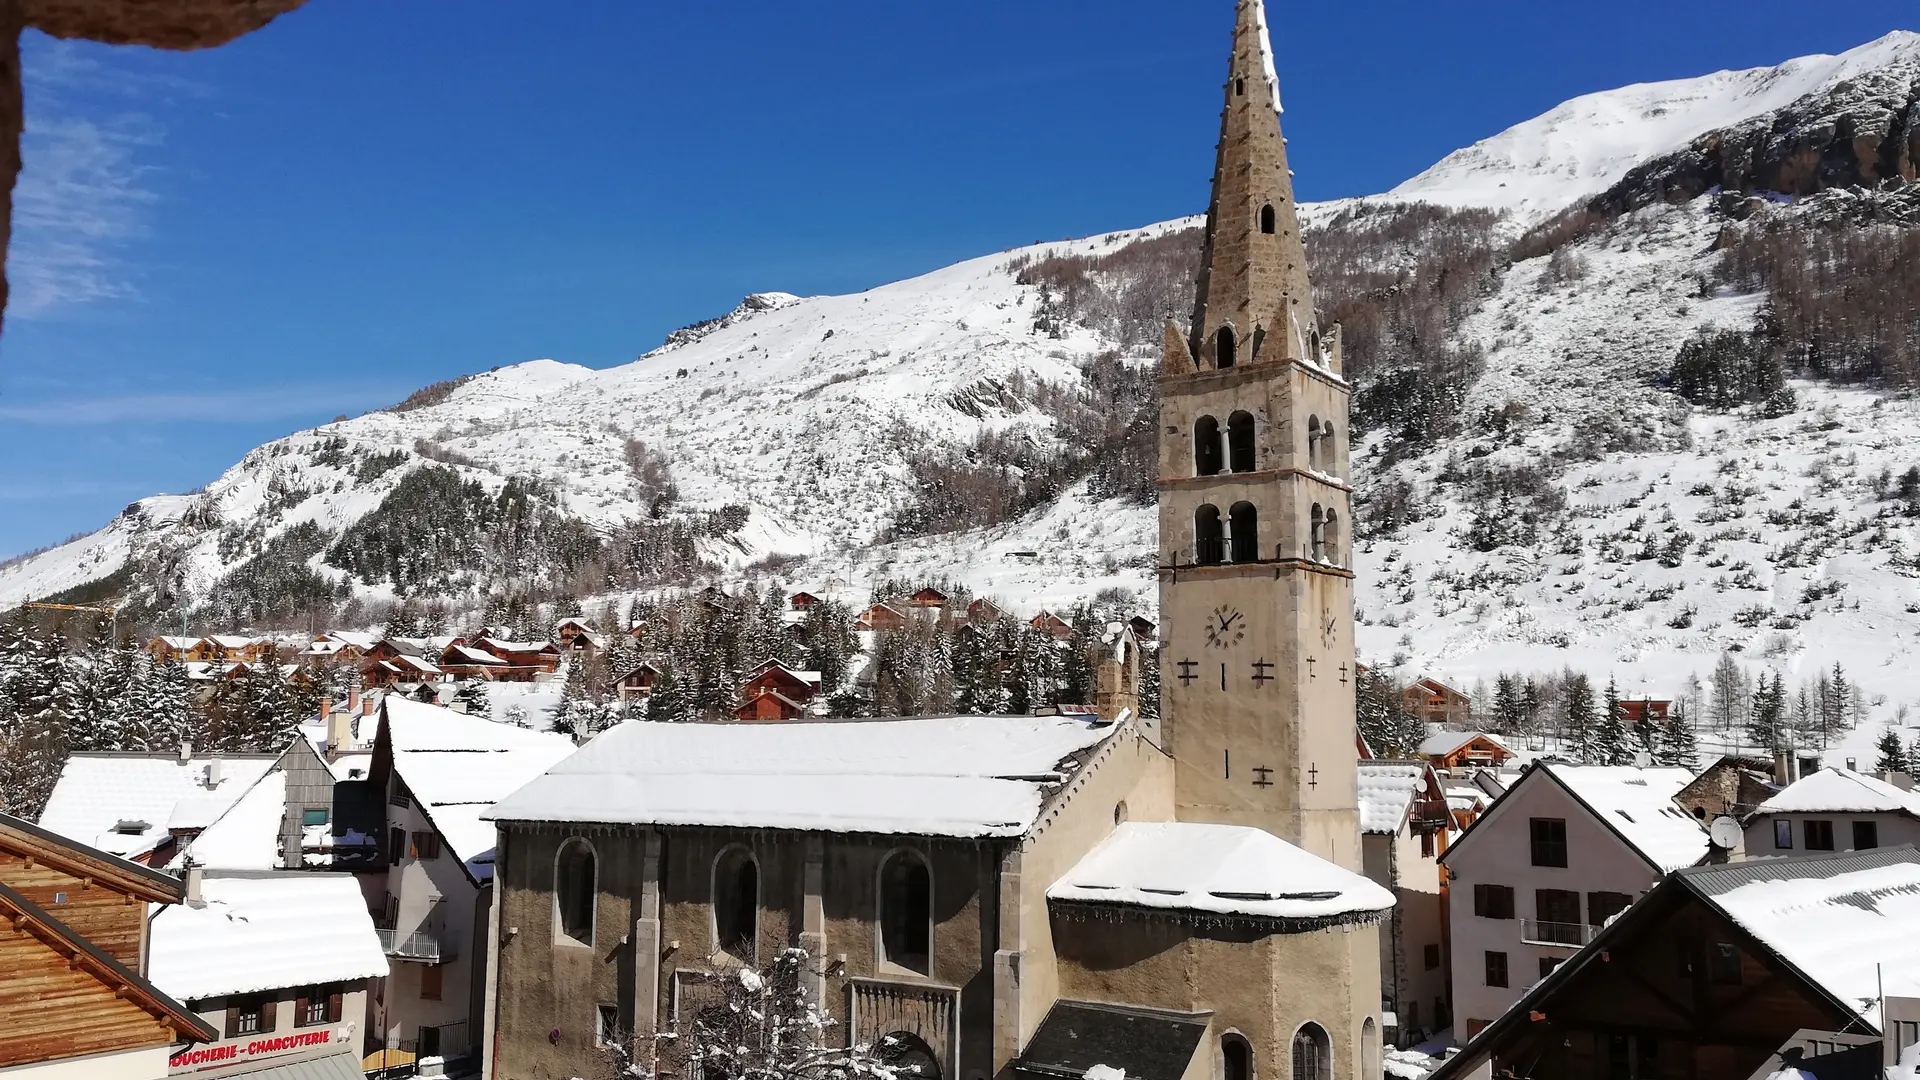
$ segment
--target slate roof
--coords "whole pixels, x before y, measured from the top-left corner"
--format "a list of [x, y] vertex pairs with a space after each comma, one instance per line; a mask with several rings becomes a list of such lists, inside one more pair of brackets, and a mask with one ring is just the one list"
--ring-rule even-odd
[[1096, 1064], [1124, 1070], [1127, 1080], [1181, 1080], [1206, 1034], [1209, 1014], [1189, 1014], [1090, 1002], [1062, 1000], [1056, 1001], [1014, 1065], [1017, 1071], [1037, 1077], [1084, 1077]]

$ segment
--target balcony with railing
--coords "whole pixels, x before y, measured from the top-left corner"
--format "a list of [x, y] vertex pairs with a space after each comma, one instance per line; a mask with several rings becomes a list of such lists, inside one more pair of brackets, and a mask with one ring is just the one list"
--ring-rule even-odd
[[1522, 942], [1529, 944], [1571, 948], [1581, 948], [1591, 941], [1596, 929], [1586, 923], [1545, 921], [1534, 919], [1521, 919]]
[[428, 963], [442, 963], [453, 959], [456, 955], [453, 943], [445, 939], [439, 931], [424, 926], [407, 932], [390, 927], [375, 927], [385, 955], [398, 959]]

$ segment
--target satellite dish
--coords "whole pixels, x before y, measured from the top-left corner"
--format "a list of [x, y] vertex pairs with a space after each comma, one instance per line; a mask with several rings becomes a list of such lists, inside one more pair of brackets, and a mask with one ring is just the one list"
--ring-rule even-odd
[[1730, 816], [1719, 816], [1712, 821], [1709, 827], [1710, 840], [1717, 847], [1728, 850], [1738, 847], [1743, 840], [1744, 832], [1738, 821]]

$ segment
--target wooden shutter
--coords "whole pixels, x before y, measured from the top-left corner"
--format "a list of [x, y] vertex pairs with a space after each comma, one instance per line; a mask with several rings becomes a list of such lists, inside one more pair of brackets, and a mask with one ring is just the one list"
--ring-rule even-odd
[[260, 1020], [259, 1031], [263, 1034], [273, 1033], [277, 1028], [279, 1009], [279, 1002], [275, 999], [262, 997], [256, 999], [256, 1006], [260, 1012]]
[[311, 999], [309, 995], [310, 991], [302, 991], [295, 1001], [294, 1026], [297, 1028], [308, 1024], [308, 1008]]
[[229, 1039], [237, 1037], [239, 1024], [240, 1007], [239, 1002], [230, 1001], [226, 1011], [225, 1030], [225, 1037]]
[[340, 1022], [343, 1010], [343, 993], [336, 991], [328, 995], [326, 1016], [328, 1023]]

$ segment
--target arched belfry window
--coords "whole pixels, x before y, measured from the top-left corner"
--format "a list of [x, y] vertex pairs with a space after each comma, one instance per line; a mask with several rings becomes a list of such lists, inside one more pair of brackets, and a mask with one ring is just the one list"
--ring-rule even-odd
[[554, 889], [556, 926], [560, 934], [576, 943], [590, 946], [594, 944], [596, 881], [596, 858], [592, 847], [585, 839], [573, 838], [564, 843], [556, 856]]
[[1245, 92], [1245, 78], [1236, 78], [1235, 83], [1235, 90], [1236, 96], [1244, 96]]
[[734, 846], [722, 853], [715, 863], [713, 873], [713, 910], [715, 942], [719, 951], [737, 960], [750, 964], [755, 961], [759, 884], [757, 861], [748, 849]]
[[1309, 1022], [1301, 1027], [1294, 1035], [1291, 1046], [1293, 1080], [1332, 1080], [1330, 1048], [1330, 1040], [1325, 1030], [1315, 1023]]
[[1238, 563], [1249, 563], [1258, 561], [1258, 511], [1252, 503], [1243, 501], [1233, 505], [1229, 512], [1231, 547], [1231, 561]]
[[1232, 326], [1221, 326], [1216, 335], [1216, 367], [1220, 369], [1232, 368], [1236, 362], [1237, 337]]
[[1219, 565], [1224, 561], [1225, 551], [1223, 522], [1218, 508], [1209, 504], [1203, 504], [1195, 510], [1195, 536], [1196, 540], [1195, 561], [1197, 565]]
[[1245, 1039], [1236, 1034], [1228, 1034], [1222, 1038], [1221, 1044], [1222, 1066], [1222, 1080], [1255, 1080], [1252, 1049]]
[[881, 868], [879, 884], [881, 944], [884, 959], [892, 965], [922, 974], [931, 974], [932, 901], [930, 868], [917, 852], [902, 850], [890, 855]]
[[1322, 434], [1322, 426], [1317, 415], [1310, 415], [1307, 427], [1307, 460], [1309, 468], [1317, 468], [1319, 459]]
[[1236, 411], [1229, 417], [1228, 426], [1229, 468], [1231, 472], [1238, 473], [1252, 472], [1255, 468], [1254, 418], [1246, 411]]
[[1336, 563], [1340, 561], [1340, 522], [1337, 513], [1331, 509], [1327, 512], [1324, 530], [1324, 536], [1325, 558]]
[[1262, 207], [1260, 214], [1260, 231], [1264, 234], [1271, 235], [1276, 232], [1277, 220], [1276, 210], [1270, 203]]
[[1324, 534], [1325, 522], [1325, 515], [1322, 507], [1318, 504], [1314, 504], [1311, 509], [1310, 518], [1310, 554], [1313, 559], [1318, 560], [1324, 558], [1325, 544]]
[[1204, 415], [1196, 420], [1194, 427], [1194, 447], [1195, 471], [1198, 476], [1217, 476], [1223, 468], [1220, 426], [1214, 416]]

